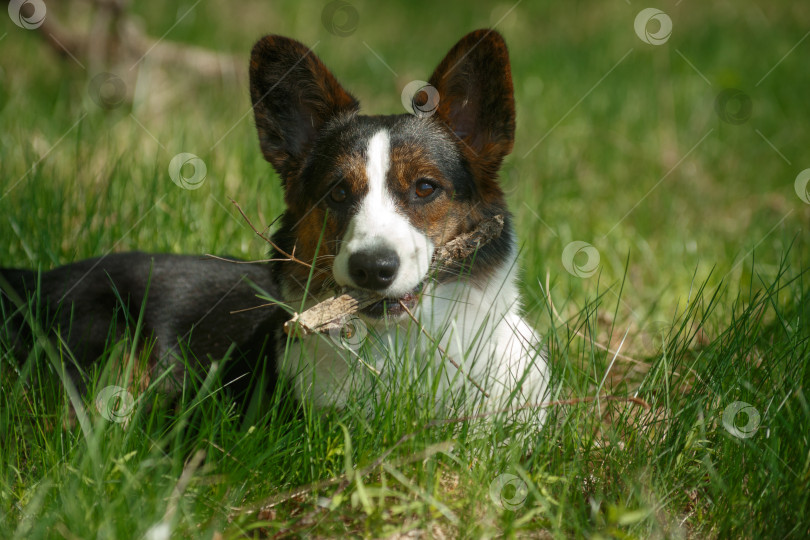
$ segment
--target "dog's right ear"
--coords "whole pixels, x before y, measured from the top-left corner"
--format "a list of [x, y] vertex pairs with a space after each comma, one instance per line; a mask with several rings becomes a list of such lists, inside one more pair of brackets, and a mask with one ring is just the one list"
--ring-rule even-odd
[[341, 114], [355, 112], [360, 108], [357, 100], [344, 89], [316, 55], [302, 43], [282, 36], [268, 35], [259, 40], [252, 49], [250, 67], [250, 90], [261, 149], [265, 158], [273, 165], [285, 184], [296, 176], [303, 164], [304, 159], [319, 131], [328, 120]]

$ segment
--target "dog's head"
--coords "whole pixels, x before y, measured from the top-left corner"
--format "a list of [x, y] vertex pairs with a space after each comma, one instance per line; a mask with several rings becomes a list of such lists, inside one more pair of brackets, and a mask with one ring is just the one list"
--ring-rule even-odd
[[[389, 298], [410, 300], [426, 278], [434, 249], [455, 236], [473, 230], [480, 221], [497, 214], [507, 215], [503, 193], [496, 178], [503, 158], [512, 150], [515, 121], [513, 90], [507, 49], [502, 37], [492, 30], [478, 30], [467, 35], [452, 48], [430, 77], [430, 87], [417, 92], [412, 101], [416, 109], [433, 113], [368, 116], [359, 114], [359, 105], [308, 47], [294, 40], [278, 36], [266, 36], [253, 47], [250, 68], [251, 94], [262, 153], [282, 178], [287, 209], [274, 239], [283, 250], [317, 267], [311, 275], [310, 292], [317, 292], [324, 285], [352, 286], [376, 291]], [[511, 230], [507, 224], [500, 238], [481, 249], [468, 269], [472, 278], [488, 276], [511, 253]], [[310, 269], [298, 263], [285, 263], [281, 274], [290, 290], [302, 290], [310, 278]]]

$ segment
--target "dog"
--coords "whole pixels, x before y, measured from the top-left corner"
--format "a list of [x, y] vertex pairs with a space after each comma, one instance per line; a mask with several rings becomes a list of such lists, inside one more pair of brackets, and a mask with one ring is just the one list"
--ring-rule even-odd
[[[299, 399], [319, 407], [350, 407], [362, 396], [367, 404], [386, 397], [405, 374], [420, 380], [423, 392], [457, 410], [464, 403], [485, 403], [492, 410], [511, 406], [518, 409], [540, 401], [547, 394], [548, 368], [540, 337], [522, 316], [517, 281], [517, 245], [510, 215], [497, 175], [503, 160], [512, 151], [515, 128], [514, 98], [508, 51], [502, 36], [493, 30], [478, 30], [463, 37], [441, 61], [426, 85], [412, 96], [412, 114], [360, 115], [359, 104], [308, 47], [292, 39], [275, 35], [264, 36], [253, 48], [250, 61], [250, 91], [261, 151], [281, 179], [286, 209], [272, 238], [272, 263], [239, 265], [234, 261], [179, 255], [124, 253], [81, 262], [42, 273], [16, 269], [0, 270], [0, 283], [7, 282], [1, 308], [15, 317], [5, 338], [18, 353], [33, 337], [22, 306], [8, 300], [13, 295], [36, 306], [75, 357], [85, 363], [100, 356], [115, 338], [142, 316], [143, 335], [152, 338], [152, 370], [170, 369], [177, 379], [184, 375], [177, 357], [185, 351], [202, 364], [234, 352], [249, 360], [245, 373], [268, 361], [277, 376], [289, 381]], [[365, 339], [348, 347], [341, 336], [287, 336], [281, 330], [284, 319], [329, 297], [342, 287], [374, 291], [384, 299], [362, 310], [349, 325], [350, 333], [362, 331]], [[504, 216], [503, 231], [465, 260], [437, 272], [430, 271], [435, 249], [495, 216]], [[246, 311], [257, 304], [257, 290], [281, 301], [276, 306]]]

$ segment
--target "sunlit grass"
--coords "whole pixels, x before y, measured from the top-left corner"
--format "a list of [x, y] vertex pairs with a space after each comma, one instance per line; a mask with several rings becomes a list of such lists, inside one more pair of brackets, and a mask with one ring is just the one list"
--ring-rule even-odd
[[[564, 4], [554, 7], [528, 3], [487, 6], [417, 1], [399, 4], [354, 3], [361, 17], [358, 31], [345, 39], [328, 33], [321, 23], [322, 2], [286, 2], [237, 6], [205, 1], [171, 30], [166, 38], [232, 53], [246, 62], [251, 44], [264, 32], [284, 33], [316, 46], [316, 51], [370, 112], [402, 113], [399, 92], [411, 79], [425, 79], [448, 48], [470, 29], [497, 23], [510, 45], [518, 114], [518, 140], [502, 172], [520, 240], [526, 315], [547, 338], [553, 379], [551, 400], [611, 395], [637, 397], [651, 406], [604, 400], [550, 408], [546, 428], [528, 443], [488, 452], [502, 434], [494, 428], [491, 441], [474, 440], [466, 423], [436, 423], [431, 411], [404, 387], [367, 417], [359, 407], [323, 413], [283, 400], [286, 387], [240, 411], [212, 372], [189, 379], [178, 403], [164, 403], [158, 384], [146, 384], [126, 424], [105, 421], [92, 398], [115, 377], [100, 363], [78, 413], [71, 412], [70, 395], [58, 373], [70, 352], [37, 342], [30, 357], [12, 361], [0, 338], [0, 537], [139, 538], [163, 522], [180, 538], [288, 533], [382, 537], [415, 528], [430, 536], [535, 535], [613, 537], [805, 537], [808, 533], [808, 358], [810, 354], [807, 235], [810, 207], [795, 196], [793, 181], [807, 161], [806, 51], [807, 41], [777, 63], [804, 36], [810, 16], [807, 6], [777, 3], [762, 7], [734, 4], [661, 6], [674, 20], [673, 36], [663, 47], [646, 46], [632, 31], [638, 5]], [[191, 72], [142, 67], [154, 77], [134, 105], [103, 112], [88, 96], [88, 73], [3, 17], [0, 29], [0, 236], [1, 265], [47, 269], [82, 258], [133, 249], [264, 258], [267, 249], [229, 202], [236, 199], [256, 224], [269, 225], [284, 208], [279, 181], [258, 151], [245, 77], [201, 80]], [[196, 153], [207, 165], [206, 183], [195, 191], [179, 189], [168, 176], [168, 163], [179, 152]], [[163, 36], [194, 3], [134, 3], [150, 35]], [[752, 116], [739, 126], [719, 119], [714, 101], [724, 87], [739, 88], [753, 100]], [[592, 275], [582, 278], [567, 271], [563, 251], [574, 240], [597, 249], [601, 263]], [[742, 412], [724, 425], [724, 414], [734, 402], [750, 403], [761, 417], [752, 433]], [[490, 497], [490, 488], [502, 474], [515, 475], [501, 499]], [[123, 342], [109, 356], [129, 350]]]

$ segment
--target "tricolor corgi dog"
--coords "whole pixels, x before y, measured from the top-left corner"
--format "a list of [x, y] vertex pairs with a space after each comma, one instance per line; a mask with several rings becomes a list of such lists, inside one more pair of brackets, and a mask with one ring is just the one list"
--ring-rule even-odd
[[[116, 338], [140, 319], [141, 335], [152, 341], [148, 349], [152, 370], [170, 370], [182, 381], [181, 354], [189, 354], [203, 365], [231, 354], [248, 359], [246, 372], [257, 372], [270, 361], [273, 373], [290, 381], [298, 398], [319, 407], [350, 407], [362, 396], [369, 411], [375, 399], [386, 399], [397, 384], [421, 383], [426, 397], [457, 413], [476, 403], [476, 413], [509, 409], [529, 411], [536, 425], [542, 422], [543, 412], [531, 406], [545, 399], [548, 377], [546, 361], [539, 337], [521, 315], [515, 235], [497, 172], [513, 145], [516, 118], [508, 52], [502, 36], [491, 29], [469, 33], [451, 49], [425, 85], [409, 97], [413, 112], [385, 116], [359, 114], [359, 104], [306, 45], [282, 36], [265, 36], [253, 48], [250, 65], [250, 89], [261, 150], [281, 178], [286, 209], [272, 238], [275, 248], [271, 263], [241, 264], [184, 255], [117, 254], [80, 262], [39, 274], [28, 270], [0, 269], [0, 310], [7, 321], [0, 330], [0, 348], [24, 354], [41, 329], [25, 312], [33, 306], [77, 362], [68, 362], [75, 377], [82, 378], [84, 363], [102, 356]], [[383, 299], [361, 311], [340, 336], [286, 337], [280, 329], [292, 310], [301, 311], [329, 297], [343, 287], [377, 292]], [[504, 216], [503, 231], [464, 260], [437, 271], [430, 270], [435, 249], [495, 216]], [[258, 309], [257, 289], [288, 307]]]
[[[501, 35], [489, 29], [469, 33], [450, 50], [425, 85], [409, 97], [413, 114], [360, 115], [359, 105], [308, 47], [292, 39], [267, 35], [253, 47], [250, 69], [251, 93], [262, 152], [281, 177], [287, 208], [274, 241], [281, 250], [313, 265], [292, 261], [277, 262], [275, 272], [284, 301], [306, 308], [331, 295], [336, 287], [374, 290], [386, 299], [360, 312], [359, 321], [350, 322], [350, 330], [367, 336], [343, 348], [316, 337], [290, 341], [277, 358], [280, 373], [294, 382], [298, 395], [320, 406], [347, 406], [370, 388], [389, 389], [404, 359], [413, 359], [411, 368], [445, 403], [458, 408], [453, 389], [494, 410], [523, 407], [543, 400], [547, 383], [547, 365], [537, 334], [520, 315], [515, 236], [498, 174], [503, 158], [512, 151], [515, 127], [514, 95], [507, 48]], [[497, 215], [505, 216], [503, 233], [447, 272], [429, 272], [435, 248]]]

